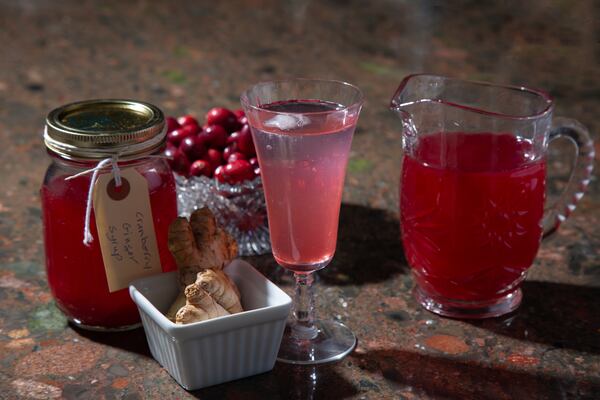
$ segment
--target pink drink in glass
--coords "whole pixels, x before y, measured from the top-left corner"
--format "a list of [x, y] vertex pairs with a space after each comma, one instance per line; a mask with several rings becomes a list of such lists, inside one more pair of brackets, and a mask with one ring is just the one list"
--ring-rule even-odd
[[312, 289], [314, 281], [313, 272], [323, 268], [331, 261], [336, 247], [338, 223], [345, 171], [353, 134], [363, 102], [363, 95], [357, 87], [341, 81], [310, 79], [292, 79], [255, 84], [241, 95], [241, 101], [251, 128], [260, 166], [266, 201], [272, 249], [277, 263], [293, 272], [296, 284], [292, 312], [284, 330], [277, 359], [286, 363], [312, 365], [339, 360], [351, 352], [356, 344], [356, 336], [341, 322], [315, 318], [315, 300]]
[[314, 271], [316, 266], [324, 267], [331, 259], [335, 251], [340, 207], [345, 171], [355, 125], [335, 118], [311, 118], [311, 113], [328, 112], [341, 108], [337, 104], [315, 100], [294, 100], [263, 105], [261, 109], [281, 113], [268, 120], [259, 128], [252, 129], [259, 157], [267, 205], [273, 254], [278, 263], [293, 271]]

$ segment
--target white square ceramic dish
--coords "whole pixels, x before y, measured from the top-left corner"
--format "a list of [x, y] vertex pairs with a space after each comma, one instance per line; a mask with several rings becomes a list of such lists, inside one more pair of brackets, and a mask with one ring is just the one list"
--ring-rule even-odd
[[224, 270], [234, 281], [240, 290], [244, 312], [186, 325], [177, 325], [166, 318], [164, 314], [178, 293], [177, 272], [166, 273], [136, 280], [130, 284], [130, 295], [138, 307], [149, 346], [153, 356], [181, 386], [189, 391], [269, 371], [274, 367], [286, 321], [291, 305], [290, 297], [256, 270], [249, 264], [241, 260], [234, 260]]

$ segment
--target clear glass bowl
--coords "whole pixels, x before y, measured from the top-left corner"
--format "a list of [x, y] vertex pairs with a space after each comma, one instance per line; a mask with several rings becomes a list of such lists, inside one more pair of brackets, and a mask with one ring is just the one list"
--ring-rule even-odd
[[187, 178], [175, 174], [177, 186], [178, 208], [180, 216], [189, 217], [194, 210], [206, 206], [211, 210], [216, 217], [219, 224], [225, 229], [236, 239], [239, 249], [239, 255], [244, 256], [265, 254], [271, 252], [271, 247], [268, 228], [266, 206], [261, 178], [258, 177], [251, 181], [245, 181], [236, 185], [231, 185], [218, 182], [214, 179], [203, 176]]

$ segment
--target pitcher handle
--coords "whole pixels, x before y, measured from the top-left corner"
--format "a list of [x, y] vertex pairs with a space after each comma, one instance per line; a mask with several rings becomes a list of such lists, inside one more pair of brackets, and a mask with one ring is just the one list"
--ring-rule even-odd
[[566, 138], [575, 145], [577, 154], [573, 164], [570, 176], [566, 187], [557, 201], [553, 204], [546, 208], [543, 219], [543, 237], [545, 238], [555, 232], [563, 221], [575, 210], [577, 202], [582, 198], [591, 178], [594, 162], [595, 153], [594, 146], [587, 129], [577, 121], [569, 118], [555, 118], [549, 136], [549, 144], [554, 140], [558, 138]]

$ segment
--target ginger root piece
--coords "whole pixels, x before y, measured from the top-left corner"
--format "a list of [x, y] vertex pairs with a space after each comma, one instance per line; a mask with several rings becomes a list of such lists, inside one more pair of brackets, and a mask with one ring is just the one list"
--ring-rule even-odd
[[180, 292], [178, 296], [171, 306], [170, 307], [166, 314], [166, 317], [170, 319], [171, 321], [175, 322], [176, 320], [176, 315], [177, 313], [182, 307], [186, 305], [186, 298], [184, 293]]
[[209, 319], [207, 312], [200, 308], [198, 308], [192, 305], [185, 305], [177, 311], [176, 316], [175, 322], [178, 324], [186, 324], [205, 320]]
[[214, 216], [207, 207], [192, 212], [189, 223], [185, 218], [180, 217], [173, 221], [169, 229], [169, 238], [168, 242], [169, 248], [174, 257], [180, 272], [180, 284], [184, 287], [196, 281], [197, 273], [205, 269], [221, 269], [237, 255], [237, 242], [225, 231], [217, 226]]
[[203, 269], [199, 264], [198, 255], [198, 251], [190, 224], [186, 218], [178, 217], [170, 224], [168, 234], [168, 247], [175, 260], [179, 270], [179, 277], [180, 285], [186, 286], [185, 280], [189, 280], [189, 275], [195, 276], [197, 272]]
[[221, 270], [209, 270], [211, 269], [198, 273], [196, 284], [209, 294], [220, 305], [231, 314], [237, 313], [243, 311], [240, 301], [240, 294], [237, 287], [229, 277]]
[[186, 300], [186, 304], [177, 311], [175, 321], [178, 324], [185, 324], [200, 321], [231, 314], [212, 298], [210, 294], [200, 287], [196, 282], [187, 286], [184, 292]]
[[174, 257], [179, 270], [179, 282], [183, 292], [179, 295], [166, 314], [168, 318], [179, 324], [190, 323], [243, 311], [240, 302], [240, 295], [236, 286], [226, 274], [221, 269], [237, 255], [237, 244], [231, 236], [217, 225], [214, 215], [206, 207], [193, 212], [189, 221], [181, 217], [174, 219], [169, 228], [168, 246]]
[[203, 309], [207, 312], [210, 318], [231, 314], [223, 308], [211, 295], [195, 283], [194, 283], [185, 288], [186, 303]]

